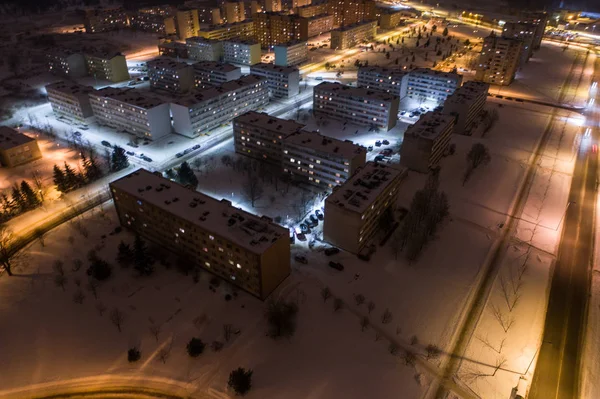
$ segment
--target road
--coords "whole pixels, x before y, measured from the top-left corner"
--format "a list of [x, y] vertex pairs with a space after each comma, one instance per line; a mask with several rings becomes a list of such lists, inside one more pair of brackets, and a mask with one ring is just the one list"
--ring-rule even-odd
[[[530, 399], [562, 399], [579, 397], [579, 388], [582, 346], [586, 320], [588, 295], [593, 257], [593, 245], [596, 196], [596, 187], [598, 179], [598, 156], [593, 146], [599, 143], [600, 110], [595, 106], [591, 106], [586, 113], [588, 127], [584, 125], [584, 137], [577, 155], [575, 169], [569, 195], [569, 205], [564, 217], [564, 228], [561, 238], [558, 255], [552, 280], [549, 301], [546, 316], [543, 339], [529, 395]], [[596, 59], [593, 81], [600, 81], [600, 58]], [[600, 100], [600, 95], [596, 91], [594, 97], [596, 105]]]

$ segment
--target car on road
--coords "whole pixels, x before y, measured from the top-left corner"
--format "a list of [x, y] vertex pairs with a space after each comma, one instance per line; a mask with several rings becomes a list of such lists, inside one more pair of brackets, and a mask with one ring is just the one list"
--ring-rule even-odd
[[130, 156], [135, 156], [135, 153], [132, 151], [126, 151], [126, 154]]
[[297, 262], [304, 264], [307, 264], [308, 262], [307, 258], [301, 255], [295, 255], [294, 258]]
[[309, 219], [314, 223], [317, 225], [318, 225], [319, 221], [319, 219], [313, 214], [314, 215], [310, 215]]
[[369, 152], [373, 151], [373, 146], [368, 146], [367, 151]]
[[381, 141], [376, 141], [375, 144], [376, 147], [380, 147], [382, 145]]
[[192, 150], [196, 150], [201, 148], [201, 145], [197, 144], [198, 145], [194, 145], [192, 148]]
[[81, 137], [82, 135], [82, 133], [78, 131], [74, 131], [76, 132], [73, 132], [73, 135], [77, 137]]
[[301, 223], [299, 227], [300, 227], [301, 231], [301, 233], [306, 234], [310, 233], [310, 231], [309, 227], [305, 223]]
[[178, 159], [179, 158], [183, 157], [184, 154], [180, 152], [175, 155]]
[[331, 256], [336, 254], [340, 252], [340, 251], [338, 248], [334, 247], [329, 247], [324, 250], [324, 254], [327, 256]]
[[112, 147], [111, 143], [107, 142], [109, 141], [104, 140], [100, 142], [102, 143], [101, 144], [106, 147]]
[[324, 218], [323, 212], [319, 211], [321, 210], [317, 210], [316, 209], [315, 214], [319, 220], [323, 220]]
[[380, 155], [383, 155], [384, 157], [388, 157], [392, 155], [393, 153], [392, 149], [388, 148], [386, 148], [380, 152]]
[[154, 161], [150, 158], [146, 156], [143, 156], [142, 159], [147, 162], [150, 163]]
[[329, 264], [328, 262], [329, 267], [333, 268], [339, 271], [343, 271], [344, 270], [344, 266], [339, 262], [330, 261]]
[[85, 130], [89, 130], [89, 127], [87, 126], [81, 126], [80, 129]]
[[400, 112], [400, 115], [403, 116], [408, 112], [404, 110]]
[[318, 224], [318, 222], [315, 222], [308, 217], [304, 220], [304, 224], [305, 224], [311, 229], [317, 226]]
[[382, 143], [384, 145], [389, 145], [390, 144], [388, 140], [383, 140]]
[[384, 156], [382, 155], [378, 155], [373, 159], [378, 162], [379, 162], [384, 160]]

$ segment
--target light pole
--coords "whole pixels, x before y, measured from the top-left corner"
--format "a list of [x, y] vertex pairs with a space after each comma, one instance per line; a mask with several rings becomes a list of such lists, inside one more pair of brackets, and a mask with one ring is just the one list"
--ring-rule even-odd
[[555, 231], [557, 231], [562, 222], [566, 215], [568, 209], [571, 204], [576, 204], [576, 202], [574, 201], [569, 201], [561, 218], [556, 228], [555, 227]]

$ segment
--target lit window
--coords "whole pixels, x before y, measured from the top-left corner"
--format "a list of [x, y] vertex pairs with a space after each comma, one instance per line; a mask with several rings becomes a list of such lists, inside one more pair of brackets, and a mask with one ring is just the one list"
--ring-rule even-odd
[[222, 247], [220, 247], [217, 249], [221, 252], [225, 252], [224, 251]]
[[205, 266], [208, 267], [210, 267], [211, 266], [209, 262], [205, 262]]
[[210, 235], [209, 234], [209, 239], [212, 240], [214, 240], [214, 236]]
[[183, 228], [179, 228], [179, 230], [181, 233], [185, 233], [185, 230]]
[[237, 262], [236, 266], [239, 270], [240, 269], [243, 267], [238, 263]]

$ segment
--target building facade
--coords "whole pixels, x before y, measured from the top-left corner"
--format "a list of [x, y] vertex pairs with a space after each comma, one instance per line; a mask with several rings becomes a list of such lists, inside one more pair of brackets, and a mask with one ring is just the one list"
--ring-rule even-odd
[[399, 69], [395, 69], [376, 66], [361, 66], [358, 71], [357, 76], [358, 80], [357, 83], [358, 87], [382, 91], [396, 95], [401, 99], [406, 96], [408, 84], [408, 73]]
[[254, 37], [254, 25], [253, 21], [245, 21], [236, 23], [221, 25], [202, 25], [198, 34], [200, 36], [204, 38], [223, 41], [230, 40], [252, 40]]
[[297, 41], [273, 46], [274, 54], [274, 64], [278, 66], [296, 66], [308, 61], [308, 47], [306, 41]]
[[261, 299], [265, 299], [290, 273], [290, 241], [287, 229], [275, 224], [268, 217], [259, 217], [232, 206], [230, 201], [224, 199], [220, 201], [194, 190], [187, 188], [146, 170], [141, 169], [109, 184], [121, 225], [132, 230], [144, 238], [185, 258], [198, 266]]
[[296, 14], [302, 17], [315, 17], [313, 16], [328, 14], [328, 6], [326, 2], [321, 3], [314, 3], [309, 5], [301, 6], [296, 9]]
[[462, 83], [462, 76], [456, 73], [439, 71], [426, 68], [418, 68], [408, 73], [407, 86], [407, 96], [415, 101], [424, 102], [431, 102], [437, 105], [442, 104]]
[[190, 37], [194, 37], [199, 35], [200, 26], [199, 22], [198, 11], [197, 9], [187, 8], [178, 9], [175, 13], [175, 22], [176, 32], [180, 40], [185, 40]]
[[254, 65], [261, 62], [261, 48], [259, 43], [253, 41], [235, 40], [231, 40], [222, 42], [223, 50], [223, 62], [242, 65]]
[[195, 87], [194, 68], [190, 65], [184, 62], [178, 62], [169, 58], [159, 58], [147, 62], [148, 74], [151, 88], [165, 91], [176, 94], [187, 93]]
[[405, 15], [403, 11], [394, 10], [385, 8], [378, 8], [379, 20], [379, 25], [381, 29], [393, 29], [401, 25], [405, 19]]
[[512, 38], [520, 40], [522, 42], [521, 47], [521, 52], [519, 64], [521, 66], [528, 62], [533, 53], [534, 41], [535, 39], [536, 27], [533, 23], [515, 22], [508, 22], [503, 26], [502, 35], [503, 38]]
[[344, 141], [321, 135], [317, 132], [299, 131], [288, 136], [283, 139], [283, 172], [291, 175], [293, 179], [314, 185], [326, 191], [330, 190], [337, 185], [342, 184], [360, 168], [366, 163], [366, 148], [355, 144], [348, 140]]
[[90, 103], [97, 123], [106, 126], [131, 133], [141, 138], [154, 140], [171, 133], [171, 128], [169, 104], [159, 99], [147, 96], [134, 89], [123, 89], [108, 87], [90, 93]]
[[80, 53], [75, 53], [68, 50], [61, 49], [51, 50], [46, 54], [46, 59], [48, 63], [48, 71], [53, 74], [67, 77], [71, 79], [79, 78], [87, 75], [87, 69], [84, 55]]
[[199, 89], [222, 84], [226, 82], [240, 79], [242, 77], [241, 68], [235, 66], [231, 64], [222, 63], [213, 61], [203, 61], [192, 64], [195, 76], [195, 87]]
[[319, 116], [338, 119], [359, 125], [377, 127], [387, 131], [391, 129], [396, 125], [399, 105], [399, 98], [395, 95], [375, 90], [351, 87], [336, 83], [324, 82], [314, 87], [313, 102], [313, 113]]
[[298, 18], [300, 31], [298, 36], [299, 36], [301, 40], [308, 40], [308, 39], [331, 31], [334, 27], [333, 19], [333, 15], [325, 14], [321, 14], [316, 16], [308, 17], [302, 17]]
[[166, 42], [159, 43], [158, 47], [159, 55], [162, 56], [174, 58], [183, 58], [188, 59], [188, 48], [186, 44], [180, 42], [170, 41], [164, 41]]
[[219, 61], [223, 56], [223, 45], [221, 41], [214, 39], [208, 39], [200, 37], [194, 37], [186, 39], [186, 44], [188, 56], [190, 59], [200, 61]]
[[255, 159], [281, 167], [283, 156], [283, 149], [282, 142], [288, 136], [302, 129], [305, 126], [292, 120], [286, 120], [270, 116], [266, 113], [262, 113], [250, 111], [235, 118], [233, 123], [234, 143], [236, 153], [242, 154]]
[[125, 10], [120, 5], [115, 7], [108, 7], [89, 9], [84, 11], [84, 26], [87, 33], [96, 33], [109, 31], [118, 29], [122, 29], [128, 26], [128, 19]]
[[278, 12], [266, 12], [253, 15], [254, 27], [254, 34], [255, 40], [259, 42], [262, 48], [271, 48], [272, 46], [293, 41], [300, 40], [299, 30], [299, 16], [292, 14], [286, 14]]
[[395, 208], [402, 180], [407, 174], [407, 169], [387, 164], [382, 164], [374, 162], [367, 162], [364, 167], [360, 169], [349, 179], [343, 184], [335, 188], [332, 194], [327, 197], [325, 201], [323, 232], [323, 239], [335, 246], [355, 254], [360, 254], [363, 249], [368, 248], [379, 229], [381, 218], [386, 216], [386, 210]]
[[510, 85], [514, 79], [521, 57], [522, 42], [518, 39], [497, 37], [493, 32], [489, 36], [484, 39], [482, 50], [479, 57], [479, 61], [476, 67], [475, 80], [491, 84], [502, 85]]
[[260, 76], [267, 79], [270, 96], [274, 98], [291, 98], [299, 93], [299, 84], [300, 80], [299, 69], [296, 67], [283, 67], [272, 64], [260, 63], [251, 66], [250, 71], [252, 75]]
[[430, 111], [422, 115], [416, 123], [408, 127], [404, 135], [404, 139], [402, 143], [400, 155], [400, 164], [410, 169], [423, 173], [427, 173], [438, 166], [439, 162], [447, 148], [452, 134], [455, 122], [454, 116], [437, 112]]
[[95, 53], [86, 53], [85, 57], [88, 73], [89, 75], [98, 79], [114, 82], [118, 82], [131, 79], [130, 78], [125, 56], [119, 53], [104, 53], [99, 52]]
[[223, 6], [225, 19], [226, 19], [225, 23], [234, 23], [241, 22], [245, 20], [245, 7], [243, 1], [226, 1]]
[[376, 19], [376, 6], [374, 1], [370, 0], [328, 0], [328, 9], [327, 13], [334, 17], [334, 27], [342, 27], [361, 23], [367, 21], [372, 21]]
[[458, 89], [445, 101], [442, 112], [445, 114], [453, 115], [456, 119], [454, 132], [460, 134], [470, 134], [471, 129], [480, 116], [485, 107], [487, 97], [489, 88], [489, 84], [483, 82], [469, 81]]
[[198, 136], [231, 121], [236, 117], [246, 112], [259, 109], [267, 105], [269, 101], [268, 86], [265, 78], [252, 75], [247, 75], [237, 80], [224, 83], [220, 86], [202, 90], [194, 94], [174, 100], [170, 107], [173, 118], [173, 126], [176, 133], [192, 138]]
[[377, 21], [369, 21], [365, 22], [362, 22], [352, 25], [343, 26], [335, 30], [331, 31], [331, 49], [343, 50], [354, 47], [359, 44], [365, 42], [369, 42], [375, 38], [377, 31]]
[[42, 155], [38, 145], [37, 140], [19, 132], [16, 130], [6, 126], [0, 126], [0, 164], [4, 167], [9, 167], [9, 168], [21, 165], [41, 158]]
[[158, 34], [167, 36], [176, 34], [175, 20], [174, 16], [157, 14], [140, 11], [130, 17], [130, 27], [137, 30], [156, 33]]
[[72, 82], [61, 81], [45, 86], [46, 90], [54, 115], [58, 118], [65, 118], [71, 121], [83, 123], [89, 118], [93, 116], [93, 112], [90, 104], [89, 95], [94, 91], [93, 87], [80, 85]]

